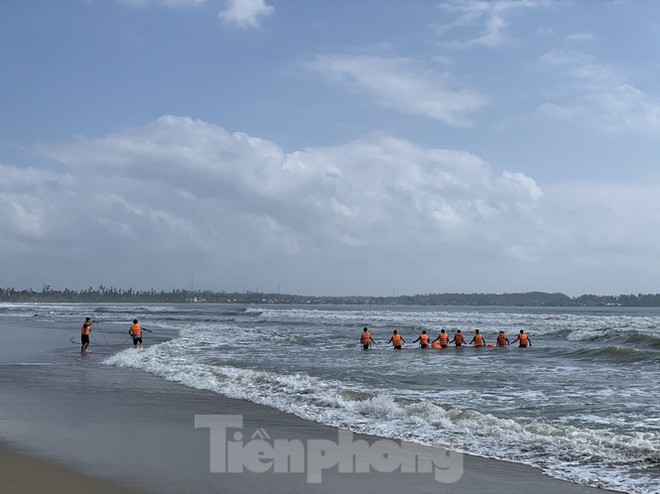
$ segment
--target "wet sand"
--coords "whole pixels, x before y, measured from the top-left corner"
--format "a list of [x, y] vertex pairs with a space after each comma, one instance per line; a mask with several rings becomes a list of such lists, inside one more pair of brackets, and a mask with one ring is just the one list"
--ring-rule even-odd
[[118, 486], [93, 477], [80, 474], [54, 463], [50, 463], [25, 454], [20, 453], [0, 443], [0, 475], [1, 491], [6, 494], [20, 494], [24, 493], [39, 494], [87, 494], [91, 492], [97, 494], [130, 494], [134, 492], [124, 487]]

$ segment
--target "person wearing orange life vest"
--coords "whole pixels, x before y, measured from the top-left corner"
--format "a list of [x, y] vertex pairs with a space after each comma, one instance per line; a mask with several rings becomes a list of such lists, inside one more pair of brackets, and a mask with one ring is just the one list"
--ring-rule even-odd
[[499, 347], [503, 347], [507, 345], [511, 345], [509, 340], [506, 336], [504, 331], [500, 330], [498, 335], [497, 338], [497, 346]]
[[457, 330], [455, 334], [453, 339], [448, 344], [455, 343], [456, 348], [457, 347], [461, 347], [464, 342], [464, 338], [461, 332], [461, 330]]
[[470, 340], [469, 344], [474, 344], [475, 347], [481, 347], [485, 346], [485, 341], [483, 335], [481, 334], [479, 329], [477, 329], [476, 331], [475, 329], [475, 334], [471, 341]]
[[531, 347], [532, 345], [531, 340], [528, 335], [524, 333], [524, 330], [520, 330], [520, 333], [512, 343], [519, 341], [519, 348], [524, 348], [529, 346]]
[[405, 342], [405, 340], [402, 336], [398, 334], [397, 330], [394, 330], [392, 336], [388, 342], [393, 344], [394, 349], [401, 349], [403, 345], [401, 344]]
[[128, 332], [133, 338], [133, 344], [136, 349], [138, 347], [142, 348], [143, 344], [142, 336], [142, 332], [145, 331], [152, 332], [146, 328], [143, 328], [140, 324], [137, 319], [134, 319], [130, 329]]
[[423, 330], [421, 335], [415, 340], [414, 339], [413, 343], [420, 342], [420, 348], [428, 348], [429, 344], [429, 337], [426, 332], [427, 331]]
[[445, 329], [442, 329], [439, 335], [432, 343], [434, 343], [439, 340], [440, 347], [443, 348], [447, 348], [447, 347], [449, 343], [449, 336], [446, 332]]
[[84, 353], [88, 349], [89, 345], [89, 336], [91, 331], [91, 327], [94, 322], [96, 322], [89, 317], [86, 317], [85, 321], [81, 328], [81, 353]]
[[360, 336], [360, 341], [362, 345], [362, 349], [364, 350], [368, 350], [371, 344], [375, 343], [367, 327], [363, 328], [363, 332]]

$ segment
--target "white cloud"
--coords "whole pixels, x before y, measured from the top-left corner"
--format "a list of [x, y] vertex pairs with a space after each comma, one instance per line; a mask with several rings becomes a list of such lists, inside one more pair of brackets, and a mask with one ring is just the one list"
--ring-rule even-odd
[[[193, 271], [215, 289], [238, 289], [252, 278], [273, 288], [284, 281], [287, 291], [321, 293], [380, 293], [383, 285], [400, 291], [567, 289], [594, 291], [587, 282], [603, 279], [614, 269], [654, 277], [659, 274], [643, 269], [656, 259], [660, 221], [653, 213], [660, 207], [659, 187], [592, 184], [559, 184], [541, 188], [533, 178], [517, 171], [498, 170], [470, 152], [425, 147], [391, 135], [374, 135], [335, 146], [307, 148], [286, 154], [277, 144], [190, 118], [165, 116], [146, 125], [96, 139], [81, 138], [66, 144], [40, 148], [42, 154], [61, 163], [57, 168], [0, 166], [0, 249], [9, 279], [12, 273], [37, 287], [56, 279], [65, 286], [76, 287], [83, 270], [85, 283], [151, 288], [178, 286]], [[646, 286], [636, 277], [638, 290]]]
[[[260, 27], [260, 23], [261, 19], [275, 13], [275, 9], [264, 0], [224, 0], [225, 7], [218, 12], [218, 19], [229, 25], [234, 25], [240, 28], [247, 29]], [[137, 8], [150, 5], [159, 6], [170, 8], [178, 8], [193, 7], [209, 3], [208, 0], [117, 0], [122, 4]]]
[[426, 116], [453, 126], [464, 127], [471, 125], [470, 115], [487, 104], [487, 98], [478, 92], [457, 88], [446, 73], [439, 72], [408, 58], [390, 58], [371, 56], [357, 56], [336, 54], [318, 57], [307, 65], [309, 69], [323, 73], [348, 86], [373, 96], [381, 106], [394, 109], [409, 114]]
[[658, 254], [657, 232], [660, 227], [660, 220], [655, 212], [660, 205], [660, 186], [649, 184], [634, 185], [580, 182], [569, 182], [546, 187], [545, 198], [548, 202], [544, 211], [545, 222], [554, 226], [545, 237], [557, 256], [565, 255], [570, 264], [580, 269], [590, 265], [603, 270], [604, 277], [610, 275], [613, 269], [626, 267], [641, 272], [645, 269], [657, 270], [654, 260]]
[[589, 33], [574, 33], [566, 36], [565, 37], [566, 40], [571, 41], [590, 41], [594, 39], [594, 38], [593, 34]]
[[36, 286], [50, 280], [42, 278], [56, 272], [58, 281], [74, 287], [79, 270], [94, 271], [99, 283], [131, 286], [131, 272], [144, 273], [149, 286], [171, 286], [173, 275], [188, 276], [191, 270], [217, 274], [234, 289], [246, 272], [259, 272], [270, 279], [291, 277], [298, 291], [308, 291], [326, 278], [345, 276], [337, 282], [337, 290], [353, 277], [365, 275], [374, 294], [373, 278], [409, 268], [408, 263], [433, 262], [434, 268], [418, 266], [424, 272], [435, 272], [448, 262], [459, 266], [459, 258], [485, 252], [512, 260], [512, 245], [520, 245], [538, 229], [534, 212], [542, 195], [537, 183], [518, 172], [498, 172], [478, 157], [464, 151], [429, 148], [389, 135], [377, 135], [330, 147], [307, 148], [286, 154], [274, 143], [239, 133], [231, 133], [208, 122], [168, 115], [146, 125], [96, 139], [81, 138], [71, 143], [39, 149], [46, 156], [59, 162], [61, 171], [3, 168], [0, 184], [0, 226], [6, 234], [0, 252], [7, 259], [17, 259], [16, 266], [32, 258], [41, 277]]
[[552, 0], [457, 0], [441, 4], [441, 8], [458, 16], [454, 21], [439, 28], [439, 32], [445, 33], [462, 30], [469, 30], [468, 39], [454, 40], [447, 44], [459, 48], [471, 48], [476, 46], [497, 47], [508, 43], [509, 18], [515, 11], [527, 9], [536, 9], [550, 6], [556, 2]]
[[[212, 207], [231, 208], [240, 214], [247, 214], [276, 223], [296, 236], [300, 242], [335, 242], [340, 232], [361, 243], [370, 235], [388, 236], [393, 222], [397, 229], [430, 229], [443, 237], [447, 229], [462, 225], [470, 231], [472, 223], [482, 221], [480, 200], [488, 202], [496, 213], [512, 213], [519, 202], [531, 207], [540, 196], [540, 191], [533, 180], [521, 174], [505, 172], [499, 176], [482, 160], [466, 152], [424, 148], [391, 136], [376, 136], [329, 148], [308, 148], [287, 155], [273, 143], [238, 133], [231, 134], [218, 126], [188, 118], [165, 116], [146, 126], [96, 140], [83, 139], [73, 144], [45, 151], [48, 156], [65, 164], [82, 176], [93, 175], [95, 181], [126, 181], [126, 191], [112, 190], [113, 195], [126, 195], [125, 204], [136, 204], [140, 202], [131, 199], [130, 190], [140, 190], [162, 188], [177, 192], [166, 200], [209, 200]], [[143, 216], [143, 208], [136, 207], [129, 212]], [[140, 192], [141, 201], [152, 192]], [[378, 231], [386, 222], [390, 223], [385, 231]], [[155, 194], [150, 200], [161, 201]]]
[[218, 14], [219, 18], [226, 23], [235, 25], [241, 28], [256, 28], [260, 27], [260, 19], [267, 16], [274, 14], [275, 10], [271, 5], [267, 4], [265, 0], [227, 0], [227, 7]]
[[590, 55], [578, 52], [562, 50], [554, 50], [543, 54], [539, 58], [540, 62], [545, 65], [557, 67], [573, 65], [586, 65], [592, 63], [593, 59]]
[[119, 0], [120, 3], [128, 5], [134, 7], [143, 7], [150, 4], [172, 8], [180, 8], [199, 5], [203, 4], [207, 2], [207, 0]]
[[575, 95], [571, 98], [568, 94], [566, 85], [562, 85], [561, 101], [549, 101], [539, 106], [539, 112], [555, 117], [582, 122], [582, 124], [598, 128], [608, 132], [627, 132], [660, 138], [660, 97], [646, 92], [634, 86], [630, 81], [630, 75], [624, 70], [615, 66], [595, 62], [591, 56], [579, 52], [561, 51], [551, 51], [538, 58], [543, 65], [551, 67], [553, 71], [558, 72], [570, 82], [570, 94]]

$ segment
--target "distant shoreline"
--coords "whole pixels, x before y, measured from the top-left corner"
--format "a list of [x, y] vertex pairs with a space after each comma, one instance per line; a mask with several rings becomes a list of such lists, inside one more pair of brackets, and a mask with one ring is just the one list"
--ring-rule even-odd
[[600, 295], [586, 294], [575, 297], [570, 297], [562, 293], [532, 292], [508, 293], [443, 293], [391, 296], [317, 296], [255, 292], [229, 292], [178, 290], [167, 291], [123, 289], [100, 287], [96, 289], [76, 290], [55, 290], [46, 284], [41, 291], [27, 290], [18, 290], [11, 288], [0, 289], [0, 302], [20, 303], [29, 302], [52, 303], [205, 303], [295, 305], [362, 305], [429, 306], [490, 306], [513, 307], [660, 307], [660, 294], [640, 294]]

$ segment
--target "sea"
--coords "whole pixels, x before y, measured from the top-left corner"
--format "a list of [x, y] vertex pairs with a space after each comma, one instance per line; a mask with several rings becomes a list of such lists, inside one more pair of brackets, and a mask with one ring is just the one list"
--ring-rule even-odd
[[[97, 353], [97, 365], [137, 369], [168, 381], [271, 407], [310, 421], [372, 435], [446, 447], [460, 452], [535, 466], [554, 478], [632, 493], [660, 493], [660, 309], [612, 307], [584, 308], [361, 306], [329, 305], [234, 305], [194, 303], [176, 305], [94, 304], [0, 304], [0, 324], [18, 324], [21, 319], [72, 326], [71, 345], [79, 345], [79, 327], [86, 314], [98, 321], [92, 336], [91, 354]], [[451, 334], [460, 329], [469, 342], [477, 328], [485, 335], [486, 343], [493, 343], [501, 329], [512, 342], [521, 328], [530, 336], [532, 347], [419, 349], [412, 341], [425, 329], [434, 339], [443, 328]], [[153, 333], [145, 333], [145, 348], [134, 351], [126, 331], [135, 316]], [[363, 327], [368, 327], [377, 343], [364, 352], [359, 340]], [[407, 340], [401, 351], [386, 343], [395, 329]]]

